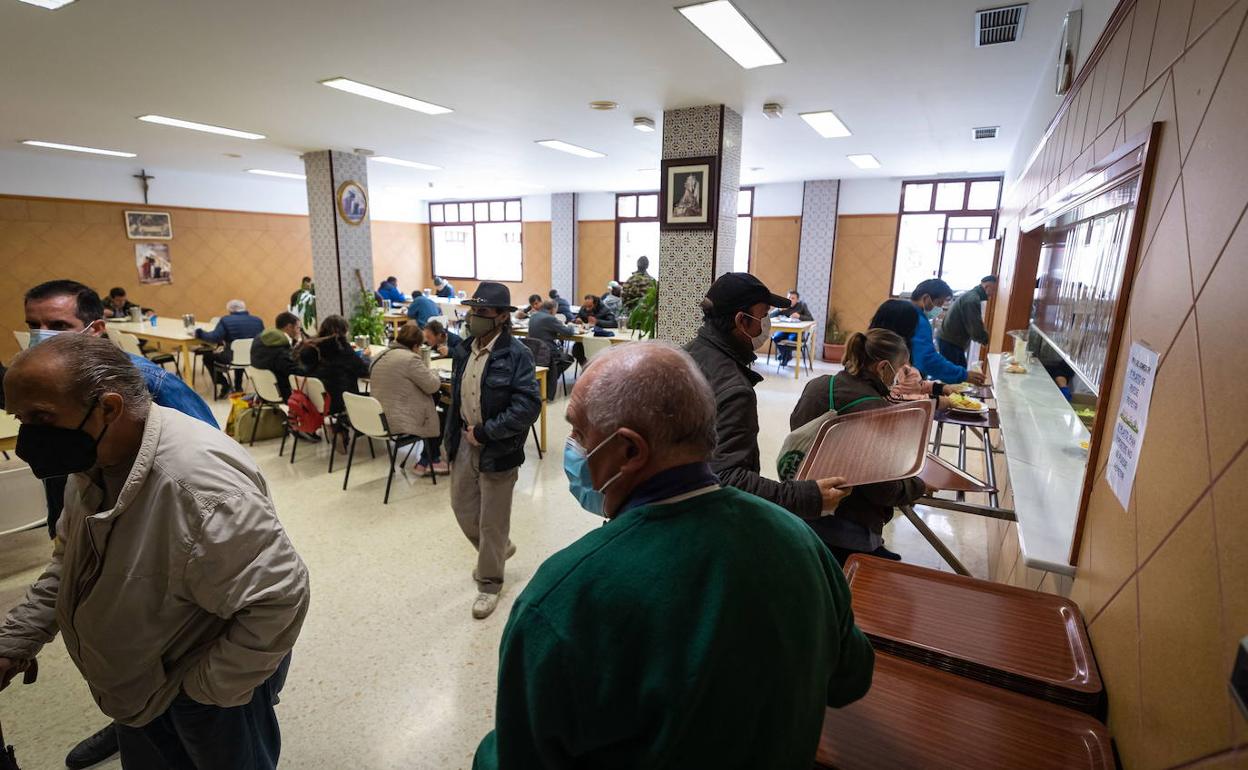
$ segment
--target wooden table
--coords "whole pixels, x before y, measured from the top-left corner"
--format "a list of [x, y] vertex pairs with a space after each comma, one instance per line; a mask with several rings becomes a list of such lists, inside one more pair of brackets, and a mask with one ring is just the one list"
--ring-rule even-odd
[[815, 321], [789, 321], [776, 319], [771, 322], [771, 333], [792, 333], [796, 335], [794, 365], [794, 378], [799, 379], [802, 367], [802, 358], [803, 342], [806, 336], [814, 327]]
[[7, 452], [15, 450], [16, 446], [18, 432], [20, 424], [16, 418], [6, 412], [0, 411], [0, 451]]
[[[615, 336], [609, 337], [596, 337], [590, 332], [582, 332], [570, 335], [560, 334], [557, 339], [573, 342], [583, 342], [587, 340], [595, 340], [604, 339], [609, 340], [612, 345], [643, 340], [647, 339], [643, 331], [636, 329], [611, 329]], [[516, 336], [527, 336], [528, 330], [527, 325], [513, 325], [512, 333]]]
[[[539, 446], [544, 453], [547, 447], [547, 402], [545, 397], [548, 367], [536, 365], [535, 369], [537, 381], [539, 385], [539, 394], [541, 403], [539, 437]], [[444, 386], [449, 386], [453, 361], [449, 356], [432, 360], [430, 364], [431, 368], [439, 373], [442, 378]]]
[[[201, 344], [210, 344], [195, 337], [192, 331], [188, 331], [180, 318], [159, 316], [154, 327], [149, 321], [137, 322], [107, 322], [106, 330], [114, 330], [129, 333], [139, 338], [151, 341], [163, 346], [167, 345], [180, 351], [180, 371], [182, 379], [189, 384], [193, 375], [192, 349]], [[207, 324], [199, 323], [195, 327], [205, 331], [212, 330]]]

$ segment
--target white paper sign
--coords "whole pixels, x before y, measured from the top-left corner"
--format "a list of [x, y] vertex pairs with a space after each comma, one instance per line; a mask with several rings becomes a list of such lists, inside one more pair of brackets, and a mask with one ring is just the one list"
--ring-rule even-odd
[[1120, 403], [1115, 419], [1114, 431], [1107, 471], [1107, 480], [1124, 509], [1128, 508], [1146, 428], [1147, 420], [1158, 360], [1158, 354], [1143, 343], [1137, 342], [1131, 346]]

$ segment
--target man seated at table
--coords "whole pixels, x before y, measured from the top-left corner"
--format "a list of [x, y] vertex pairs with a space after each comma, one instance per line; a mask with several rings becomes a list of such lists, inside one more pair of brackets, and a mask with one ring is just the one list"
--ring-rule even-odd
[[294, 349], [302, 340], [303, 334], [299, 318], [291, 312], [282, 312], [275, 318], [275, 326], [262, 332], [255, 340], [251, 353], [251, 365], [256, 368], [273, 372], [283, 401], [287, 401], [292, 393], [289, 378], [293, 374], [301, 374], [303, 370], [297, 360]]
[[965, 365], [955, 363], [944, 357], [936, 348], [931, 322], [937, 318], [952, 297], [953, 291], [945, 281], [937, 278], [923, 280], [911, 291], [910, 300], [918, 316], [914, 333], [910, 340], [912, 364], [924, 378], [937, 380], [950, 384], [965, 382], [982, 384], [985, 376], [979, 372], [969, 372]]
[[548, 298], [556, 302], [556, 314], [563, 316], [566, 321], [571, 321], [574, 317], [570, 304], [565, 298], [561, 297], [557, 289], [552, 288], [548, 294]]
[[601, 300], [604, 306], [609, 310], [619, 319], [623, 319], [624, 315], [624, 311], [622, 297], [622, 286], [618, 281], [612, 280], [607, 283], [606, 292], [602, 295]]
[[128, 300], [126, 290], [122, 287], [114, 287], [109, 292], [108, 299], [104, 306], [104, 318], [129, 318], [131, 308], [138, 308], [142, 313], [143, 309], [140, 306]]
[[422, 330], [429, 319], [445, 315], [441, 306], [431, 298], [420, 293], [413, 296], [411, 304], [407, 308], [406, 315]]
[[586, 294], [579, 311], [576, 315], [576, 323], [588, 327], [596, 327], [604, 329], [614, 329], [618, 327], [618, 322], [615, 315], [604, 305], [598, 296], [591, 294]]
[[537, 340], [549, 346], [551, 354], [550, 360], [551, 376], [547, 376], [547, 400], [553, 400], [559, 376], [571, 366], [575, 359], [564, 348], [560, 335], [567, 336], [576, 335], [576, 329], [572, 325], [561, 322], [555, 315], [558, 306], [550, 299], [540, 304], [538, 311], [530, 316], [528, 331], [529, 339]]
[[543, 301], [540, 295], [533, 294], [528, 297], [528, 302], [526, 306], [521, 308], [516, 311], [515, 316], [516, 320], [523, 320], [527, 319], [540, 310]]
[[772, 503], [720, 484], [709, 463], [715, 442], [715, 400], [711, 388], [688, 355], [666, 342], [619, 344], [596, 358], [572, 392], [567, 415], [572, 430], [563, 457], [572, 496], [589, 514], [607, 521], [544, 562], [516, 601], [500, 645], [495, 728], [479, 745], [473, 765], [478, 770], [515, 767], [752, 768], [807, 770], [814, 761], [826, 707], [841, 707], [862, 697], [870, 687], [874, 663], [872, 647], [855, 624], [846, 580], [830, 553], [806, 525]]
[[463, 341], [459, 335], [450, 331], [439, 320], [430, 320], [423, 328], [425, 342], [435, 353], [437, 357], [452, 357]]
[[435, 295], [441, 298], [455, 298], [456, 294], [455, 290], [452, 284], [444, 278], [435, 276], [433, 280], [434, 283]]
[[[797, 290], [793, 289], [788, 292], [787, 297], [791, 303], [789, 308], [777, 309], [768, 314], [770, 318], [785, 321], [812, 321], [813, 317], [806, 303], [800, 299], [800, 295]], [[787, 366], [793, 355], [794, 346], [790, 345], [781, 345], [781, 342], [795, 342], [797, 338], [796, 333], [780, 331], [773, 335], [772, 339], [776, 347], [778, 360], [781, 367]]]
[[100, 709], [115, 721], [122, 766], [135, 770], [163, 768], [276, 768], [281, 743], [274, 706], [309, 604], [308, 573], [277, 518], [266, 482], [249, 453], [220, 431], [176, 411], [152, 404], [141, 375], [126, 355], [108, 341], [82, 335], [62, 335], [20, 354], [6, 380], [7, 409], [21, 421], [17, 451], [38, 478], [69, 477], [51, 563], [0, 626], [0, 685], [22, 671], [59, 632]]
[[397, 286], [397, 278], [394, 276], [389, 276], [380, 284], [376, 293], [383, 301], [383, 307], [389, 307], [391, 302], [396, 304], [406, 302], [408, 298]]
[[[208, 355], [217, 373], [216, 381], [221, 390], [217, 397], [223, 397], [231, 385], [225, 373], [233, 359], [231, 344], [236, 340], [250, 340], [258, 336], [264, 329], [263, 321], [258, 317], [249, 313], [245, 303], [240, 299], [232, 299], [227, 304], [227, 315], [220, 318], [216, 327], [210, 331], [195, 329], [196, 338], [223, 345], [222, 349], [214, 351]], [[242, 388], [243, 369], [237, 369], [234, 373], [234, 390], [239, 392]]]

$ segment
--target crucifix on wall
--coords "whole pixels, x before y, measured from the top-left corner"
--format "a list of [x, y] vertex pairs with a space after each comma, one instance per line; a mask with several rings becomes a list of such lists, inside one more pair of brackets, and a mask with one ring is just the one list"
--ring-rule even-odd
[[144, 205], [149, 203], [148, 197], [150, 181], [155, 180], [154, 176], [147, 175], [145, 169], [141, 169], [140, 174], [132, 175], [135, 178], [140, 180], [142, 187], [144, 199]]

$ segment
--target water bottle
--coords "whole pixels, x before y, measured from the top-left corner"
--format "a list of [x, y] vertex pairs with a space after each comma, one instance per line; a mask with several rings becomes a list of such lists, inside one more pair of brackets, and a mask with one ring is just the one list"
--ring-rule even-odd
[[153, 328], [157, 328], [157, 316], [154, 312], [150, 317], [150, 323]]

